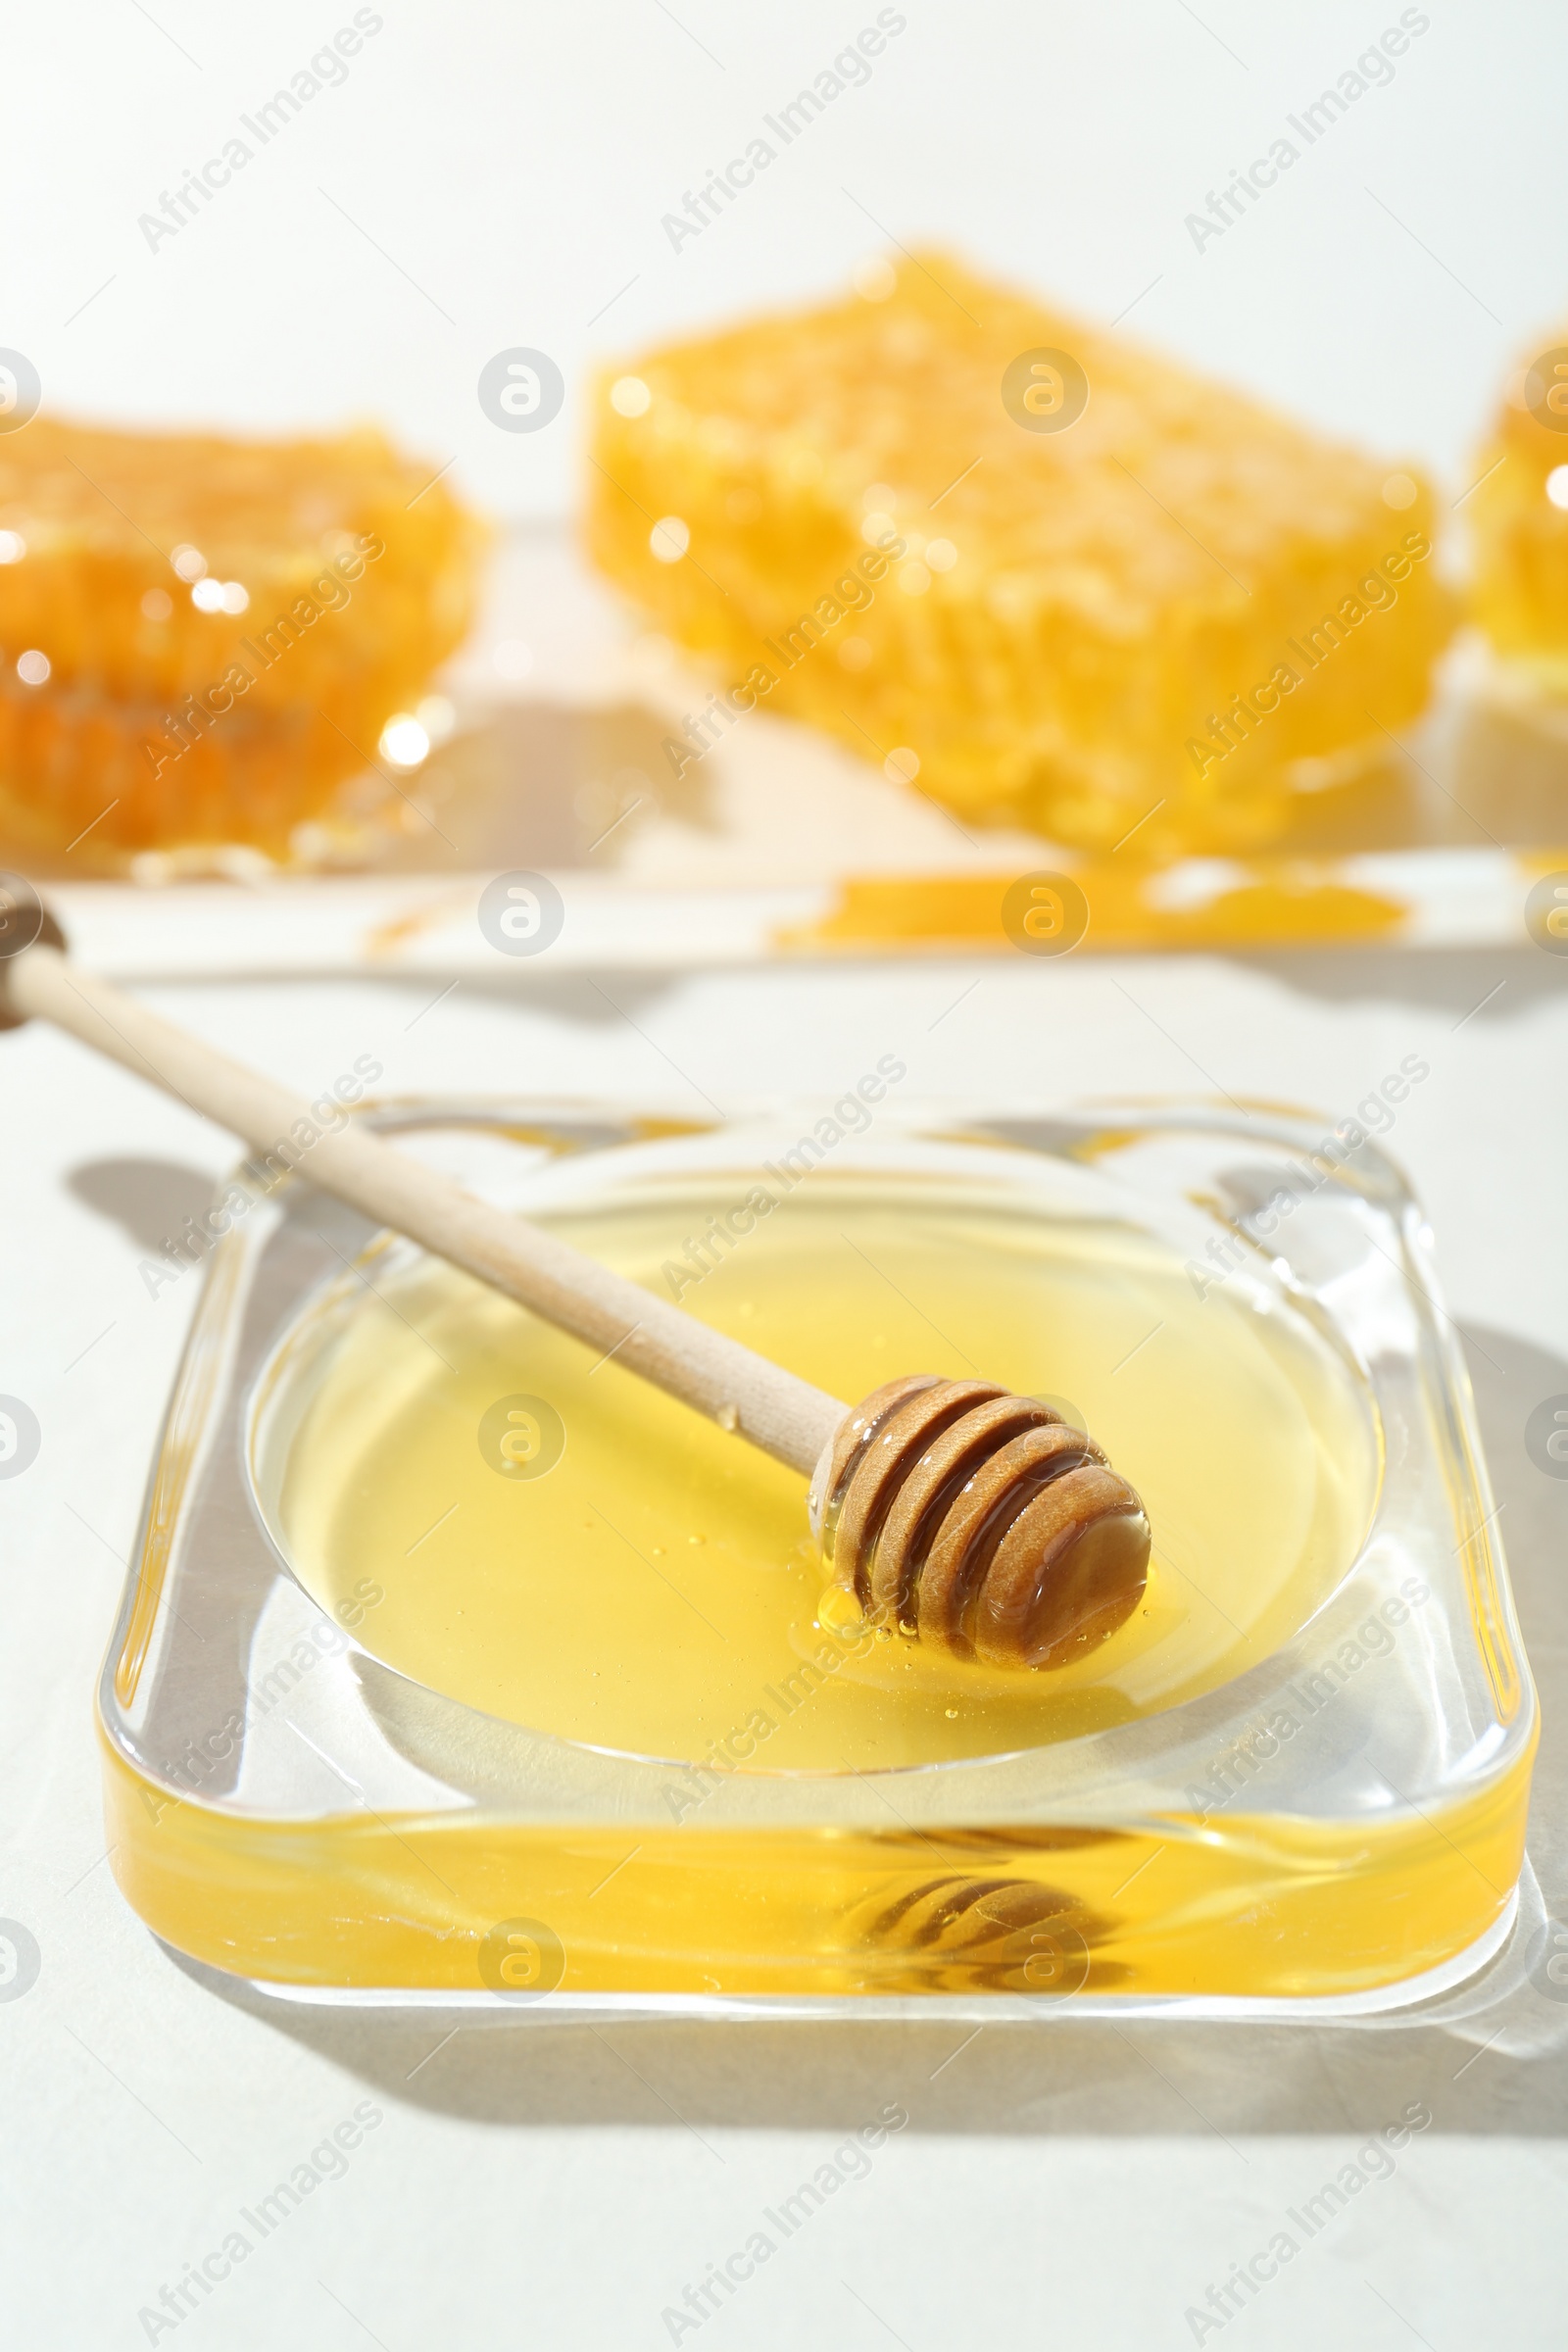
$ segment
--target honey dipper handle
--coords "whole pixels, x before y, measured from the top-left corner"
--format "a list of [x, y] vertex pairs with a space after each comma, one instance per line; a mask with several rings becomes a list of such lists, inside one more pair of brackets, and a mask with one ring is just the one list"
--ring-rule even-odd
[[[517, 1216], [480, 1200], [448, 1178], [354, 1124], [318, 1136], [300, 1156], [309, 1181], [463, 1268], [808, 1477], [848, 1409], [836, 1399]], [[232, 1132], [261, 1153], [272, 1153], [300, 1120], [318, 1126], [306, 1100], [234, 1061], [39, 941], [0, 966], [0, 986], [16, 1014], [44, 1017]]]

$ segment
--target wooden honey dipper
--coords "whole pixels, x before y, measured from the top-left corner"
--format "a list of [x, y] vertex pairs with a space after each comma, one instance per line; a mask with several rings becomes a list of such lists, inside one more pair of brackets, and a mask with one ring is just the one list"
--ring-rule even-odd
[[44, 1017], [228, 1129], [258, 1152], [305, 1160], [309, 1181], [483, 1281], [810, 1479], [810, 1525], [835, 1582], [873, 1625], [892, 1624], [954, 1655], [1004, 1667], [1059, 1667], [1087, 1653], [1127, 1619], [1145, 1592], [1151, 1536], [1140, 1499], [1093, 1443], [1046, 1405], [985, 1383], [916, 1375], [887, 1383], [852, 1408], [521, 1218], [485, 1201], [355, 1123], [322, 1130], [307, 1101], [229, 1058], [69, 960], [59, 929], [19, 877], [0, 878], [0, 1027]]

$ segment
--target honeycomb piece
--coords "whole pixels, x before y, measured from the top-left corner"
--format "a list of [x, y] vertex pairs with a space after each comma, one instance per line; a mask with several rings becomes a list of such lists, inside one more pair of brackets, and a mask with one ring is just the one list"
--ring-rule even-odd
[[1490, 442], [1474, 462], [1475, 490], [1466, 504], [1474, 544], [1472, 602], [1475, 616], [1498, 652], [1525, 664], [1547, 691], [1568, 698], [1568, 343], [1539, 354], [1512, 376]]
[[371, 429], [327, 442], [237, 443], [215, 438], [114, 433], [39, 419], [0, 443], [0, 834], [21, 849], [62, 849], [91, 824], [93, 860], [189, 842], [250, 842], [275, 851], [374, 750], [386, 718], [410, 702], [467, 628], [481, 530], [425, 467], [403, 460]]
[[808, 718], [970, 819], [1027, 825], [1064, 841], [1109, 850], [1138, 828], [1134, 857], [1259, 844], [1288, 826], [1294, 791], [1336, 781], [1422, 707], [1452, 613], [1432, 563], [1432, 498], [1417, 480], [1324, 441], [1183, 368], [976, 279], [943, 255], [860, 274], [871, 295], [656, 352], [605, 377], [596, 402], [588, 542], [597, 561], [673, 638], [710, 660], [730, 688], [668, 746], [678, 773], [757, 705]]
[[[0, 845], [24, 864], [74, 850], [73, 866], [114, 872], [140, 851], [245, 843], [281, 858], [295, 827], [320, 810], [342, 780], [373, 759], [379, 727], [405, 697], [377, 695], [356, 708], [352, 694], [331, 696], [318, 709], [302, 706], [257, 715], [237, 709], [212, 729], [190, 734], [185, 751], [164, 752], [163, 713], [155, 707], [109, 702], [77, 689], [27, 693], [11, 673], [0, 679]], [[346, 723], [339, 726], [330, 714], [335, 702]]]

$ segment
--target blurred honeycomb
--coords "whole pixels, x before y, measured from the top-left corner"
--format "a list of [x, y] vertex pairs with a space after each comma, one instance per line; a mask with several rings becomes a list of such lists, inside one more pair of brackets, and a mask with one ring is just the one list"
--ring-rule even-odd
[[22, 854], [61, 850], [81, 837], [83, 860], [102, 865], [139, 851], [208, 842], [246, 843], [281, 854], [294, 827], [319, 809], [340, 780], [371, 760], [387, 718], [406, 708], [468, 627], [481, 530], [427, 468], [400, 458], [373, 429], [327, 441], [270, 443], [104, 431], [38, 419], [0, 442], [0, 840]]
[[945, 255], [864, 269], [849, 301], [651, 353], [606, 375], [596, 394], [588, 532], [591, 554], [666, 633], [710, 661], [731, 691], [688, 731], [694, 758], [755, 705], [808, 718], [972, 821], [1017, 824], [1102, 851], [1137, 833], [1135, 857], [1255, 845], [1285, 833], [1301, 799], [1387, 757], [1388, 735], [1427, 703], [1431, 668], [1454, 618], [1432, 561], [1433, 499], [1420, 479], [1331, 444], [1169, 362], [977, 279]]
[[1568, 344], [1545, 349], [1512, 375], [1489, 444], [1475, 461], [1477, 486], [1466, 504], [1474, 544], [1473, 609], [1496, 651], [1525, 664], [1549, 694], [1568, 699]]

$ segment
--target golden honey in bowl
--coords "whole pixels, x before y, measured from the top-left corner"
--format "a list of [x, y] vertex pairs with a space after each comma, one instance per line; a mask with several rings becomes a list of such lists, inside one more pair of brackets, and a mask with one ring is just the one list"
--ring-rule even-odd
[[[861, 1622], [808, 1542], [803, 1481], [407, 1243], [374, 1240], [355, 1265], [288, 1222], [223, 1244], [172, 1412], [139, 1575], [172, 1577], [180, 1606], [119, 1699], [136, 1597], [104, 1702], [116, 1872], [137, 1908], [175, 1945], [219, 1966], [319, 1997], [495, 1996], [494, 1937], [514, 1931], [553, 1962], [531, 1992], [644, 2005], [679, 1997], [841, 2000], [999, 1992], [1050, 1999], [1381, 2003], [1493, 1949], [1512, 1917], [1535, 1731], [1486, 1498], [1424, 1324], [1367, 1194], [1299, 1210], [1286, 1239], [1326, 1288], [1267, 1274], [1196, 1285], [1171, 1231], [1172, 1200], [1214, 1194], [1223, 1159], [1143, 1168], [1151, 1196], [1038, 1152], [893, 1141], [881, 1160], [819, 1171], [682, 1293], [681, 1304], [833, 1394], [853, 1398], [908, 1370], [996, 1380], [1085, 1424], [1143, 1495], [1154, 1541], [1143, 1602], [1095, 1651], [1056, 1671], [993, 1671]], [[758, 1170], [669, 1136], [559, 1164], [528, 1212], [651, 1290]], [[184, 1657], [183, 1616], [195, 1606], [239, 1613], [244, 1689], [216, 1767], [176, 1731], [203, 1727], [180, 1679], [212, 1672], [213, 1643]], [[1172, 1150], [1129, 1113], [1096, 1147], [1105, 1163]], [[203, 1552], [204, 1496], [242, 1455], [252, 1499], [216, 1504], [220, 1543]], [[1204, 1152], [1235, 1150], [1206, 1113]]]
[[[684, 1303], [833, 1394], [855, 1397], [911, 1363], [964, 1375], [972, 1365], [1022, 1394], [1070, 1394], [1114, 1459], [1135, 1466], [1155, 1538], [1144, 1607], [1110, 1642], [1065, 1671], [1034, 1674], [966, 1664], [831, 1608], [806, 1524], [800, 1480], [465, 1276], [427, 1261], [365, 1305], [339, 1343], [293, 1444], [278, 1515], [293, 1568], [329, 1614], [368, 1577], [386, 1590], [360, 1637], [388, 1665], [482, 1712], [599, 1748], [759, 1771], [865, 1771], [1033, 1747], [1162, 1709], [1232, 1679], [1297, 1630], [1352, 1560], [1375, 1489], [1373, 1435], [1339, 1363], [1303, 1323], [1199, 1296], [1174, 1252], [1128, 1227], [1010, 1216], [983, 1196], [886, 1199], [874, 1188], [828, 1182], [759, 1228]], [[701, 1230], [711, 1201], [692, 1198], [612, 1207], [554, 1228], [604, 1262], [657, 1286], [674, 1235]], [[560, 1417], [564, 1449], [541, 1476], [504, 1476], [484, 1430], [494, 1405], [514, 1396]]]

